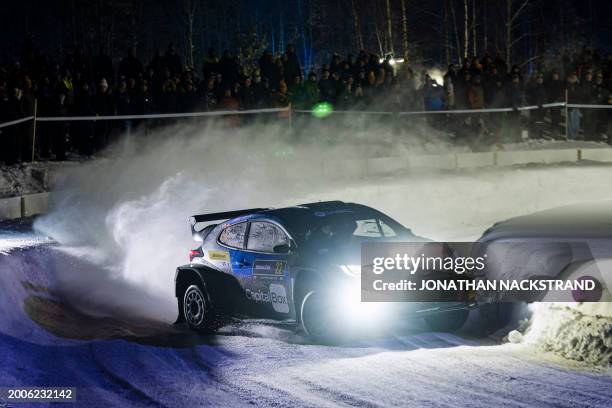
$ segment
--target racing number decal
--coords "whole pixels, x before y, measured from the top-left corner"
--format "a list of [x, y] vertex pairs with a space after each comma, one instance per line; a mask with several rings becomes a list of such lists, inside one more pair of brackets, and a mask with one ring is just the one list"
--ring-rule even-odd
[[255, 277], [274, 278], [283, 278], [286, 267], [286, 261], [268, 260], [256, 260], [253, 264], [253, 274]]

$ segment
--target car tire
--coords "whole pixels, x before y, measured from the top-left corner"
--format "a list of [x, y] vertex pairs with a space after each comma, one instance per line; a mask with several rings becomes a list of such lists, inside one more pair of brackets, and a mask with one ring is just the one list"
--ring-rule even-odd
[[325, 298], [320, 291], [314, 290], [310, 290], [305, 294], [300, 303], [300, 324], [303, 331], [307, 337], [320, 344], [328, 344], [335, 343], [336, 338], [334, 331], [333, 322], [325, 317], [329, 311], [329, 308]]
[[425, 316], [424, 319], [427, 325], [432, 331], [452, 333], [460, 329], [465, 323], [469, 315], [469, 310], [465, 309], [456, 310], [447, 312], [443, 312]]
[[192, 284], [185, 291], [183, 297], [183, 304], [182, 304], [185, 320], [190, 328], [196, 331], [205, 332], [209, 332], [214, 331], [216, 323], [215, 313], [214, 315], [205, 286], [202, 285]]

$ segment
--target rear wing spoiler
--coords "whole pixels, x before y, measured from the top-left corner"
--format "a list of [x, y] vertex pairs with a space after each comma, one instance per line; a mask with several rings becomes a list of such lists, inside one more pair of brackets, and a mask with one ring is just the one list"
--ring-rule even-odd
[[189, 217], [188, 221], [190, 225], [193, 237], [197, 240], [201, 240], [200, 234], [201, 230], [199, 231], [195, 229], [196, 224], [204, 222], [210, 222], [214, 221], [225, 220], [243, 215], [246, 215], [263, 211], [270, 209], [268, 208], [253, 208], [251, 209], [247, 209], [223, 212], [213, 213], [194, 215]]

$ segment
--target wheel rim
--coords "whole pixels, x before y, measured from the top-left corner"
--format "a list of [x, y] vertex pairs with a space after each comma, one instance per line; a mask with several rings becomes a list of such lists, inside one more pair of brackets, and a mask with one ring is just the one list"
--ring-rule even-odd
[[323, 338], [329, 333], [329, 322], [326, 321], [325, 316], [326, 309], [318, 297], [315, 291], [311, 291], [307, 293], [302, 302], [301, 309], [301, 316], [302, 326], [307, 335], [314, 338]]
[[189, 324], [193, 326], [201, 326], [204, 320], [205, 314], [205, 304], [203, 296], [201, 292], [196, 289], [192, 289], [185, 295], [184, 306], [185, 316]]

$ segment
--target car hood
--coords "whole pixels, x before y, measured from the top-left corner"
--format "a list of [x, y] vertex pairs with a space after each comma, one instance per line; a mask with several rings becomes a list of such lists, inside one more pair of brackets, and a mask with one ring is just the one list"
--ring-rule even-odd
[[591, 239], [612, 238], [612, 201], [605, 201], [597, 203], [586, 203], [556, 208], [514, 218], [497, 223], [485, 232], [479, 241], [484, 242], [503, 239], [538, 238], [571, 239]]

